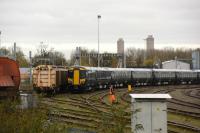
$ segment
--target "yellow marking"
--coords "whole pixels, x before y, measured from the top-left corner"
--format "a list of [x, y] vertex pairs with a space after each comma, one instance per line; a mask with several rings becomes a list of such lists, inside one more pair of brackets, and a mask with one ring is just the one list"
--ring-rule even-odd
[[74, 85], [79, 85], [79, 70], [74, 70]]
[[85, 83], [85, 79], [80, 79], [80, 84], [84, 84]]
[[128, 92], [131, 92], [132, 90], [132, 89], [131, 85], [128, 85]]

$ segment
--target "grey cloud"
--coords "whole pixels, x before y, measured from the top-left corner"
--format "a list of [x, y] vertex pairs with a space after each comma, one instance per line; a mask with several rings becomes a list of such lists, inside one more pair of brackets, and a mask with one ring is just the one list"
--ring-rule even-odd
[[130, 0], [70, 0], [27, 0], [0, 0], [0, 29], [7, 38], [6, 41], [37, 42], [44, 40], [52, 42], [65, 43], [96, 43], [97, 37], [97, 14], [101, 13], [102, 17], [100, 24], [100, 32], [101, 42], [108, 43], [115, 43], [118, 38], [121, 37], [125, 38], [127, 42], [143, 42], [143, 40], [148, 34], [152, 34], [156, 37], [158, 42], [162, 43], [175, 42], [181, 41], [187, 43], [200, 43], [200, 39], [198, 36], [200, 33], [199, 29], [200, 17], [200, 0]]

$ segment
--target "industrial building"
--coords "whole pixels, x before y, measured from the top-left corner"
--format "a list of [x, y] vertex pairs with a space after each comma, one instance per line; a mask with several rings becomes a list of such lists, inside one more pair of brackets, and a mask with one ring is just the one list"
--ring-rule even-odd
[[162, 68], [165, 69], [177, 69], [190, 70], [190, 64], [180, 61], [176, 60], [172, 60], [168, 61], [162, 62]]
[[117, 41], [117, 53], [120, 54], [124, 54], [124, 40], [121, 38], [120, 37]]
[[192, 59], [193, 69], [200, 69], [200, 49], [198, 50], [196, 50], [192, 52]]
[[147, 35], [149, 36], [145, 39], [146, 41], [146, 48], [147, 52], [155, 50], [154, 49], [154, 39], [153, 35]]
[[126, 65], [126, 57], [124, 53], [124, 42], [123, 38], [119, 38], [117, 41], [117, 54], [119, 59], [118, 63], [118, 67], [121, 67], [119, 68], [124, 67], [125, 69]]

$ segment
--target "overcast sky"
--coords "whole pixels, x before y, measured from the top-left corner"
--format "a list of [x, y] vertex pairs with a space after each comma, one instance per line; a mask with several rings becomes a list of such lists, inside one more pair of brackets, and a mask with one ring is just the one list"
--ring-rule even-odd
[[41, 41], [58, 50], [65, 51], [65, 55], [69, 57], [69, 52], [77, 46], [87, 47], [90, 49], [97, 49], [97, 14], [100, 14], [102, 17], [100, 21], [100, 48], [101, 52], [105, 51], [112, 52], [116, 52], [116, 40], [121, 37], [125, 40], [126, 49], [128, 47], [145, 48], [144, 38], [151, 34], [155, 37], [155, 47], [160, 48], [168, 46], [179, 47], [186, 47], [193, 48], [200, 47], [200, 0], [0, 0], [0, 31], [2, 31], [1, 40], [1, 45], [6, 47], [13, 45], [13, 42], [17, 42], [17, 45], [23, 48], [26, 52], [31, 49], [34, 51]]

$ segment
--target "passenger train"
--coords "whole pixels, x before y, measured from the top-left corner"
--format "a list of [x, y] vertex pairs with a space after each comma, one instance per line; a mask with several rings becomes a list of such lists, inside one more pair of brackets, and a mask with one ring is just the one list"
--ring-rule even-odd
[[129, 84], [134, 85], [132, 86], [149, 85], [154, 85], [175, 84], [195, 84], [200, 83], [200, 70], [181, 70], [159, 69], [152, 69], [130, 68], [111, 68], [91, 67], [77, 66], [73, 66], [68, 69], [68, 88], [71, 90], [89, 90], [98, 88], [100, 89], [107, 88], [111, 85], [113, 85], [116, 87], [125, 87]]

